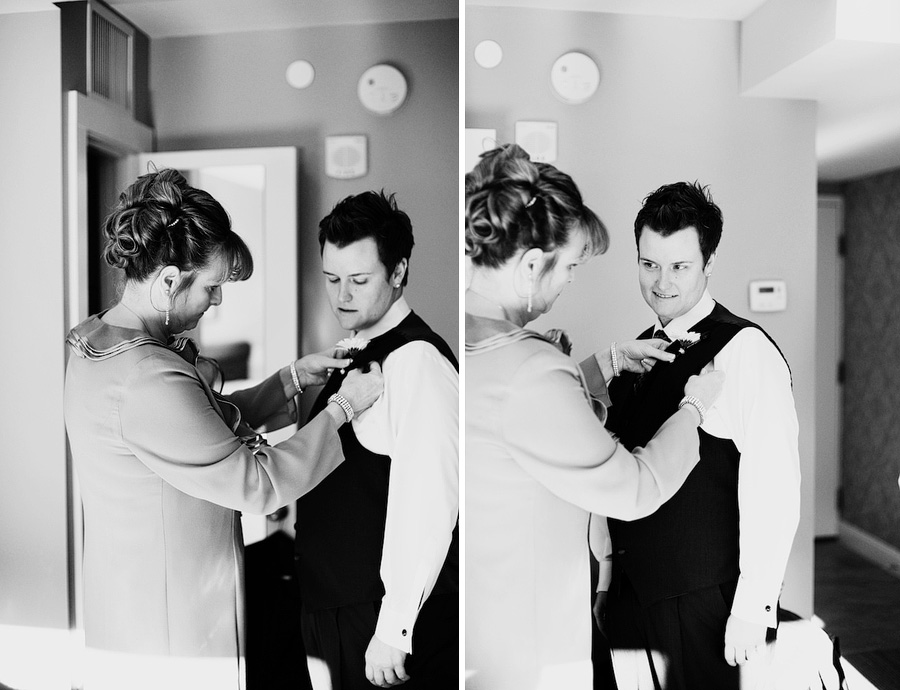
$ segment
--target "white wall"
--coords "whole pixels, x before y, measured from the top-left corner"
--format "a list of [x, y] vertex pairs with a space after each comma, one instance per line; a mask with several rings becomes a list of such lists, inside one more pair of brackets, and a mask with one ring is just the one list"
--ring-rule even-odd
[[[30, 665], [29, 687], [67, 687], [65, 664], [52, 647], [68, 626], [66, 456], [62, 403], [64, 362], [62, 156], [62, 115], [58, 10], [0, 16], [0, 149], [4, 158], [0, 170], [0, 320], [3, 329], [0, 348], [0, 588], [0, 681], [20, 688], [15, 674]], [[55, 656], [49, 664], [30, 643], [36, 639], [42, 642], [41, 654]]]
[[[575, 357], [582, 357], [616, 339], [627, 339], [650, 325], [653, 316], [638, 291], [633, 219], [644, 197], [660, 185], [682, 179], [707, 184], [724, 213], [725, 227], [711, 288], [714, 297], [739, 315], [751, 317], [777, 340], [791, 366], [800, 428], [803, 513], [787, 576], [782, 604], [804, 616], [812, 614], [813, 563], [814, 351], [816, 237], [816, 167], [814, 147], [815, 103], [744, 98], [739, 93], [739, 25], [735, 22], [496, 8], [466, 7], [466, 127], [497, 128], [499, 142], [513, 141], [516, 120], [549, 120], [559, 123], [558, 167], [574, 177], [589, 204], [607, 224], [613, 241], [609, 252], [577, 271], [576, 278], [550, 314], [535, 322], [534, 328], [565, 327], [575, 342]], [[584, 51], [600, 64], [601, 84], [593, 99], [581, 105], [566, 105], [551, 94], [549, 69], [558, 56], [570, 50]], [[789, 308], [784, 313], [751, 315], [748, 310], [748, 282], [762, 277], [787, 280]], [[478, 67], [471, 56], [476, 44], [486, 38], [498, 41], [504, 50], [503, 62], [491, 71]]]
[[[290, 29], [156, 40], [152, 47], [151, 77], [158, 148], [164, 150], [293, 145], [299, 150], [298, 239], [301, 307], [300, 338], [302, 352], [320, 351], [346, 335], [335, 320], [327, 301], [317, 239], [318, 223], [342, 198], [371, 189], [396, 193], [397, 204], [411, 217], [415, 240], [406, 295], [413, 309], [456, 350], [458, 346], [458, 234], [459, 26], [456, 20]], [[357, 80], [368, 67], [384, 61], [394, 65], [406, 75], [410, 90], [405, 104], [389, 116], [374, 115], [363, 108], [357, 97]], [[344, 180], [327, 177], [324, 168], [326, 135], [366, 134], [368, 146], [368, 173], [360, 178]], [[305, 90], [292, 89], [283, 76], [288, 64], [303, 57], [315, 66], [315, 82]], [[228, 78], [222, 78], [222, 66], [227, 66]], [[304, 396], [306, 406], [315, 396]]]

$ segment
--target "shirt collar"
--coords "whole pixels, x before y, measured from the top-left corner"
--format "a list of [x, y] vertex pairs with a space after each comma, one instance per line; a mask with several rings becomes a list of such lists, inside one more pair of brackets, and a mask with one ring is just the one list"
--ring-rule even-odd
[[664, 329], [657, 320], [653, 326], [654, 330], [660, 329], [664, 330], [669, 337], [674, 340], [673, 336], [687, 333], [698, 323], [712, 312], [715, 306], [715, 301], [706, 289], [699, 301], [686, 313], [670, 321]]
[[66, 341], [74, 353], [85, 359], [96, 361], [102, 361], [142, 345], [153, 344], [167, 347], [193, 365], [196, 361], [199, 350], [190, 338], [183, 337], [170, 339], [169, 343], [165, 344], [141, 331], [109, 324], [101, 319], [105, 311], [87, 319], [75, 327], [67, 334]]
[[400, 296], [391, 306], [383, 316], [374, 324], [355, 333], [353, 336], [370, 340], [383, 334], [399, 325], [412, 311], [404, 297]]

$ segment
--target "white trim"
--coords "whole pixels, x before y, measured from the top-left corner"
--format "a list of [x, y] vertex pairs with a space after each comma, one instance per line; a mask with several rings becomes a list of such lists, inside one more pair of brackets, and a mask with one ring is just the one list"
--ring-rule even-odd
[[[87, 153], [90, 145], [121, 157], [150, 149], [153, 142], [153, 130], [131, 118], [130, 114], [104, 102], [89, 98], [74, 90], [66, 93], [64, 100], [65, 136], [64, 140], [66, 244], [66, 332], [88, 317], [88, 227]], [[134, 177], [129, 170], [119, 169], [121, 188]]]
[[[264, 282], [264, 308], [263, 329], [264, 353], [262, 369], [267, 375], [286, 366], [299, 356], [299, 319], [297, 229], [297, 149], [292, 146], [276, 147], [220, 149], [141, 153], [136, 156], [139, 171], [146, 171], [150, 162], [160, 168], [169, 167], [184, 171], [195, 171], [210, 167], [256, 165], [264, 167], [263, 210], [264, 215], [262, 233], [264, 247], [261, 255], [254, 256], [255, 276], [259, 275]], [[296, 431], [291, 427], [265, 434], [272, 445], [288, 438]]]
[[839, 541], [847, 548], [890, 573], [900, 578], [900, 550], [893, 546], [851, 524], [844, 521], [839, 521], [838, 529], [839, 533]]
[[838, 491], [841, 467], [843, 386], [838, 380], [838, 368], [843, 356], [843, 305], [844, 259], [838, 254], [839, 239], [843, 232], [843, 198], [831, 195], [818, 195], [817, 209], [816, 331], [815, 370], [816, 399], [814, 409], [815, 424], [814, 489], [815, 493], [814, 522], [815, 537], [836, 536], [838, 532]]
[[[63, 334], [88, 317], [88, 193], [87, 154], [90, 146], [95, 146], [120, 158], [118, 173], [121, 182], [134, 176], [125, 167], [123, 155], [149, 149], [153, 142], [153, 129], [135, 121], [124, 109], [90, 98], [72, 89], [63, 95], [64, 135], [63, 139], [64, 191], [64, 325]], [[74, 620], [73, 630], [80, 635], [83, 630], [83, 518], [80, 489], [76, 474], [72, 470], [71, 451], [67, 443], [67, 465], [71, 483], [70, 533], [71, 585], [74, 601], [71, 605]], [[60, 346], [66, 354], [69, 348], [60, 340]]]

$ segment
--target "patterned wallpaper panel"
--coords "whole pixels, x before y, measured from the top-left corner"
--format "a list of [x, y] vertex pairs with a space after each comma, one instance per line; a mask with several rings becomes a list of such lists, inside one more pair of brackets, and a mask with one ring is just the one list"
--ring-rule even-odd
[[842, 486], [844, 494], [842, 519], [900, 549], [900, 404], [900, 170], [849, 182], [845, 187], [845, 225], [847, 252], [845, 263], [844, 350], [846, 376], [844, 389]]

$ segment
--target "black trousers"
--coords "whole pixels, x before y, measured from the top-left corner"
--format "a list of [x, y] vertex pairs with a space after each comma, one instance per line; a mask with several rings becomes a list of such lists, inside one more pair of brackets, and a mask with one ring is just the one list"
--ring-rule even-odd
[[[637, 650], [646, 655], [657, 688], [663, 690], [740, 690], [740, 669], [727, 664], [724, 658], [724, 633], [735, 591], [736, 581], [694, 591], [642, 607], [629, 581], [624, 577], [609, 595], [606, 626], [612, 650]], [[666, 658], [664, 664], [654, 663], [650, 651], [656, 652]]]
[[[370, 690], [374, 687], [368, 681], [365, 674], [365, 652], [374, 633], [380, 602], [370, 602], [356, 605], [302, 613], [301, 627], [306, 654], [324, 661], [330, 673], [333, 690]], [[401, 685], [406, 690], [459, 690], [459, 603], [457, 594], [447, 595], [429, 596], [420, 612], [413, 633], [413, 653], [407, 656], [405, 667], [410, 680]]]
[[592, 642], [593, 690], [617, 690], [609, 643], [605, 634], [601, 632], [594, 621], [592, 628]]
[[246, 648], [246, 673], [248, 690], [312, 690], [300, 631], [300, 593], [294, 573], [294, 541], [280, 530], [262, 541], [249, 545], [245, 550], [246, 614], [247, 641]]

